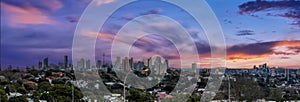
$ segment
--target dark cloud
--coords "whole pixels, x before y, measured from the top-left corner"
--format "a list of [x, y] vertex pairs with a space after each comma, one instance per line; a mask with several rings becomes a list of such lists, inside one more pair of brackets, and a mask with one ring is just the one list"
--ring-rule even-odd
[[197, 48], [197, 50], [200, 55], [203, 54], [207, 54], [211, 52], [211, 48], [208, 43], [199, 41], [196, 41], [195, 44]]
[[254, 35], [254, 31], [250, 30], [241, 30], [239, 31], [238, 32], [236, 35], [238, 36], [241, 36]]
[[300, 53], [300, 45], [296, 47], [287, 47], [290, 49], [295, 51], [295, 53]]
[[124, 20], [130, 21], [131, 20], [135, 18], [135, 16], [131, 15], [124, 15], [126, 16], [122, 16], [121, 19]]
[[100, 30], [100, 34], [101, 33], [113, 34], [113, 35], [117, 34], [122, 27], [122, 26], [117, 24], [111, 23], [108, 22], [110, 21], [106, 22], [103, 26], [104, 27]]
[[222, 21], [226, 23], [224, 24], [232, 24], [232, 21], [227, 19], [225, 19]]
[[142, 15], [155, 14], [161, 14], [162, 13], [162, 9], [160, 8], [156, 8], [152, 9], [144, 13], [142, 13]]
[[144, 37], [136, 41], [133, 45], [134, 46], [141, 49], [145, 50], [147, 52], [159, 52], [163, 50], [161, 49], [173, 49], [171, 50], [176, 51], [175, 46], [171, 43], [173, 42], [167, 41], [169, 40], [162, 38], [164, 37], [160, 37], [157, 35], [150, 35], [145, 37]]
[[169, 60], [176, 59], [180, 59], [180, 56], [178, 55], [163, 55], [162, 57]]
[[280, 57], [280, 59], [290, 59], [290, 57]]
[[79, 20], [79, 18], [75, 16], [67, 16], [66, 19], [71, 23], [77, 23]]
[[264, 43], [259, 43], [247, 44], [235, 45], [227, 48], [228, 54], [240, 54], [238, 53], [249, 55], [257, 55], [268, 54], [273, 52], [272, 48], [276, 45], [276, 42], [262, 42]]
[[33, 7], [43, 11], [46, 12], [51, 12], [60, 8], [64, 5], [61, 4], [63, 3], [55, 0], [51, 1], [43, 0], [2, 0], [0, 1], [14, 6], [15, 6], [25, 9], [26, 9], [30, 6], [34, 6]]
[[[299, 54], [300, 44], [299, 46], [300, 41], [298, 40], [294, 40], [292, 41], [279, 41], [263, 42], [248, 44], [244, 44], [236, 45], [228, 47], [227, 48], [227, 53], [229, 57], [229, 59], [250, 59], [246, 57], [255, 56], [264, 56], [264, 55], [268, 56], [273, 54], [278, 55], [295, 55]], [[289, 46], [291, 47], [287, 47], [289, 51], [290, 52], [277, 51], [273, 48], [279, 47], [283, 47], [281, 46]]]
[[263, 41], [258, 39], [247, 37], [245, 38], [247, 39], [258, 43], [261, 42]]
[[290, 0], [272, 1], [264, 1], [258, 0], [256, 1], [251, 1], [244, 3], [240, 5], [239, 6], [239, 13], [242, 14], [248, 14], [253, 15], [253, 13], [260, 12], [267, 12], [266, 16], [278, 16], [286, 18], [293, 19], [294, 21], [293, 25], [298, 25], [300, 28], [300, 1], [296, 0]]

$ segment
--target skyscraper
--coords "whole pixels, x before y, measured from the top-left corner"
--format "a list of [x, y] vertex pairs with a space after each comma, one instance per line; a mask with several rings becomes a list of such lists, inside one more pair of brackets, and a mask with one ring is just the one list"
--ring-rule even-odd
[[43, 64], [43, 68], [48, 68], [49, 67], [48, 62], [48, 57], [46, 57], [45, 59], [44, 57]]
[[192, 72], [195, 73], [196, 73], [197, 65], [196, 63], [192, 63]]
[[114, 67], [113, 69], [116, 70], [121, 71], [122, 69], [121, 58], [119, 57], [118, 56], [115, 62]]
[[165, 60], [165, 62], [167, 66], [166, 68], [169, 68], [169, 61], [167, 60]]
[[165, 62], [161, 64], [160, 73], [161, 75], [165, 74], [168, 67], [168, 63], [165, 59]]
[[103, 60], [101, 61], [103, 61], [103, 65], [105, 65], [105, 54], [104, 52], [102, 56]]
[[129, 61], [128, 57], [126, 57], [123, 59], [123, 63], [122, 61], [124, 71], [130, 71], [130, 68]]
[[129, 60], [129, 64], [130, 68], [133, 68], [133, 58], [132, 56]]
[[78, 62], [77, 60], [77, 68], [80, 69], [84, 69], [85, 65], [85, 61], [82, 57]]
[[300, 75], [300, 69], [297, 69], [296, 74], [296, 75]]
[[161, 59], [158, 55], [155, 60], [155, 66], [156, 74], [161, 74], [162, 72], [161, 73], [162, 69], [161, 70], [162, 66]]
[[64, 56], [64, 68], [68, 68], [68, 56]]
[[152, 59], [151, 56], [148, 60], [148, 68], [152, 71], [154, 72], [152, 63]]
[[91, 68], [91, 64], [90, 60], [86, 60], [85, 66], [86, 64], [85, 68], [87, 69], [90, 69]]
[[43, 64], [40, 60], [38, 63], [38, 68], [41, 69], [43, 68]]
[[102, 61], [100, 60], [98, 60], [96, 66], [99, 70], [102, 66]]

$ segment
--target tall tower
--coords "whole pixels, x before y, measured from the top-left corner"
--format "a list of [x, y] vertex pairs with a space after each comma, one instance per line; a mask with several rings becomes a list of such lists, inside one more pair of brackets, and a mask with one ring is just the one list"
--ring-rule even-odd
[[166, 60], [165, 61], [167, 68], [169, 68], [169, 62], [170, 61]]
[[113, 69], [119, 71], [123, 70], [122, 69], [121, 58], [119, 57], [118, 56], [115, 62], [114, 67]]
[[162, 67], [161, 59], [158, 55], [155, 60], [155, 66], [156, 74], [161, 74], [161, 65]]
[[148, 60], [148, 67], [151, 71], [155, 71], [153, 69], [152, 63], [152, 59], [151, 56]]
[[287, 81], [289, 81], [289, 69], [287, 69]]
[[82, 57], [77, 63], [77, 67], [80, 69], [84, 69], [85, 65], [85, 61]]
[[130, 71], [130, 68], [129, 61], [128, 57], [125, 57], [123, 60], [123, 64], [122, 62], [123, 66], [124, 71]]
[[38, 63], [38, 67], [39, 69], [43, 68], [43, 64], [40, 60]]
[[133, 68], [133, 58], [132, 56], [129, 60], [129, 64], [130, 68]]
[[105, 65], [105, 54], [104, 52], [102, 56], [103, 60], [103, 64]]
[[98, 59], [96, 67], [99, 69], [102, 67], [102, 62], [103, 61], [99, 60]]
[[48, 57], [46, 57], [45, 59], [44, 57], [43, 64], [43, 68], [48, 68], [49, 67], [48, 62]]
[[197, 65], [196, 63], [192, 63], [192, 72], [195, 73], [196, 73]]
[[64, 56], [64, 68], [68, 68], [68, 56]]
[[85, 63], [86, 67], [84, 68], [89, 69], [91, 68], [91, 64], [90, 60], [86, 60], [86, 65]]

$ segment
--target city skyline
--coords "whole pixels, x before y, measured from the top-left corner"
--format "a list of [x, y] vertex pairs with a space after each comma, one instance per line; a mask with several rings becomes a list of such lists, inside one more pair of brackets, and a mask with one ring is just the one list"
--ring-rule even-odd
[[[300, 28], [300, 13], [299, 11], [300, 1], [266, 1], [262, 2], [258, 1], [225, 1], [209, 0], [208, 2], [220, 22], [225, 35], [227, 47], [227, 68], [251, 68], [256, 65], [267, 63], [271, 66], [276, 66], [288, 68], [300, 68], [300, 38], [299, 34]], [[71, 62], [73, 34], [80, 17], [91, 0], [66, 1], [54, 0], [50, 2], [29, 0], [28, 1], [10, 0], [1, 0], [1, 66], [6, 68], [10, 65], [17, 66], [29, 66], [33, 65], [37, 66], [37, 62], [42, 60], [46, 57], [50, 58], [49, 62], [53, 63], [64, 62], [63, 56], [68, 55]], [[169, 16], [184, 26], [193, 38], [196, 44], [200, 59], [197, 63], [202, 67], [209, 67], [210, 55], [210, 47], [207, 39], [202, 29], [187, 12], [175, 6], [159, 1], [139, 1], [122, 7], [109, 18], [102, 31], [97, 32], [85, 31], [86, 37], [98, 37], [96, 48], [96, 59], [102, 59], [102, 53], [109, 54], [105, 57], [110, 63], [110, 46], [115, 35], [121, 27], [129, 21], [139, 16], [149, 14], [159, 14]], [[176, 67], [179, 58], [180, 58], [175, 48], [170, 41], [159, 36], [147, 36], [138, 40], [133, 46], [130, 57], [141, 60], [140, 56], [150, 57], [154, 55], [159, 55], [168, 60], [170, 65]], [[161, 24], [151, 24], [160, 27], [165, 27], [166, 30], [173, 27], [163, 22]], [[107, 4], [113, 3], [117, 0], [109, 0], [105, 2], [98, 1], [99, 6]], [[183, 56], [195, 56], [188, 53], [184, 53]], [[260, 5], [261, 9], [256, 8]]]

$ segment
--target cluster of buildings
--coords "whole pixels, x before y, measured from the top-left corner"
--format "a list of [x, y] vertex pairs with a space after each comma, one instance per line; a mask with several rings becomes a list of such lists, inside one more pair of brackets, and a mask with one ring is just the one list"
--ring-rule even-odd
[[132, 58], [124, 57], [126, 58], [122, 59], [119, 57], [118, 56], [113, 67], [114, 70], [120, 71], [124, 71], [139, 70], [150, 70], [154, 72], [156, 73], [154, 74], [159, 74], [161, 75], [165, 73], [166, 73], [167, 68], [169, 68], [169, 64], [168, 60], [166, 60], [162, 61], [162, 58], [158, 56], [154, 58], [149, 58], [145, 64], [145, 62], [139, 61], [134, 63]]
[[265, 84], [272, 87], [300, 87], [300, 69], [292, 69], [276, 67], [269, 67], [266, 62], [263, 64], [257, 66], [255, 65], [254, 64], [253, 69], [227, 69], [225, 74], [234, 76], [235, 75], [247, 75], [252, 76], [256, 79], [255, 80]]
[[72, 68], [72, 64], [69, 63], [68, 56], [64, 56], [64, 62], [60, 62], [57, 64], [49, 64], [49, 58], [47, 57], [42, 60], [44, 61], [39, 61], [38, 64], [38, 68], [41, 69], [45, 70], [54, 69], [71, 69]]

